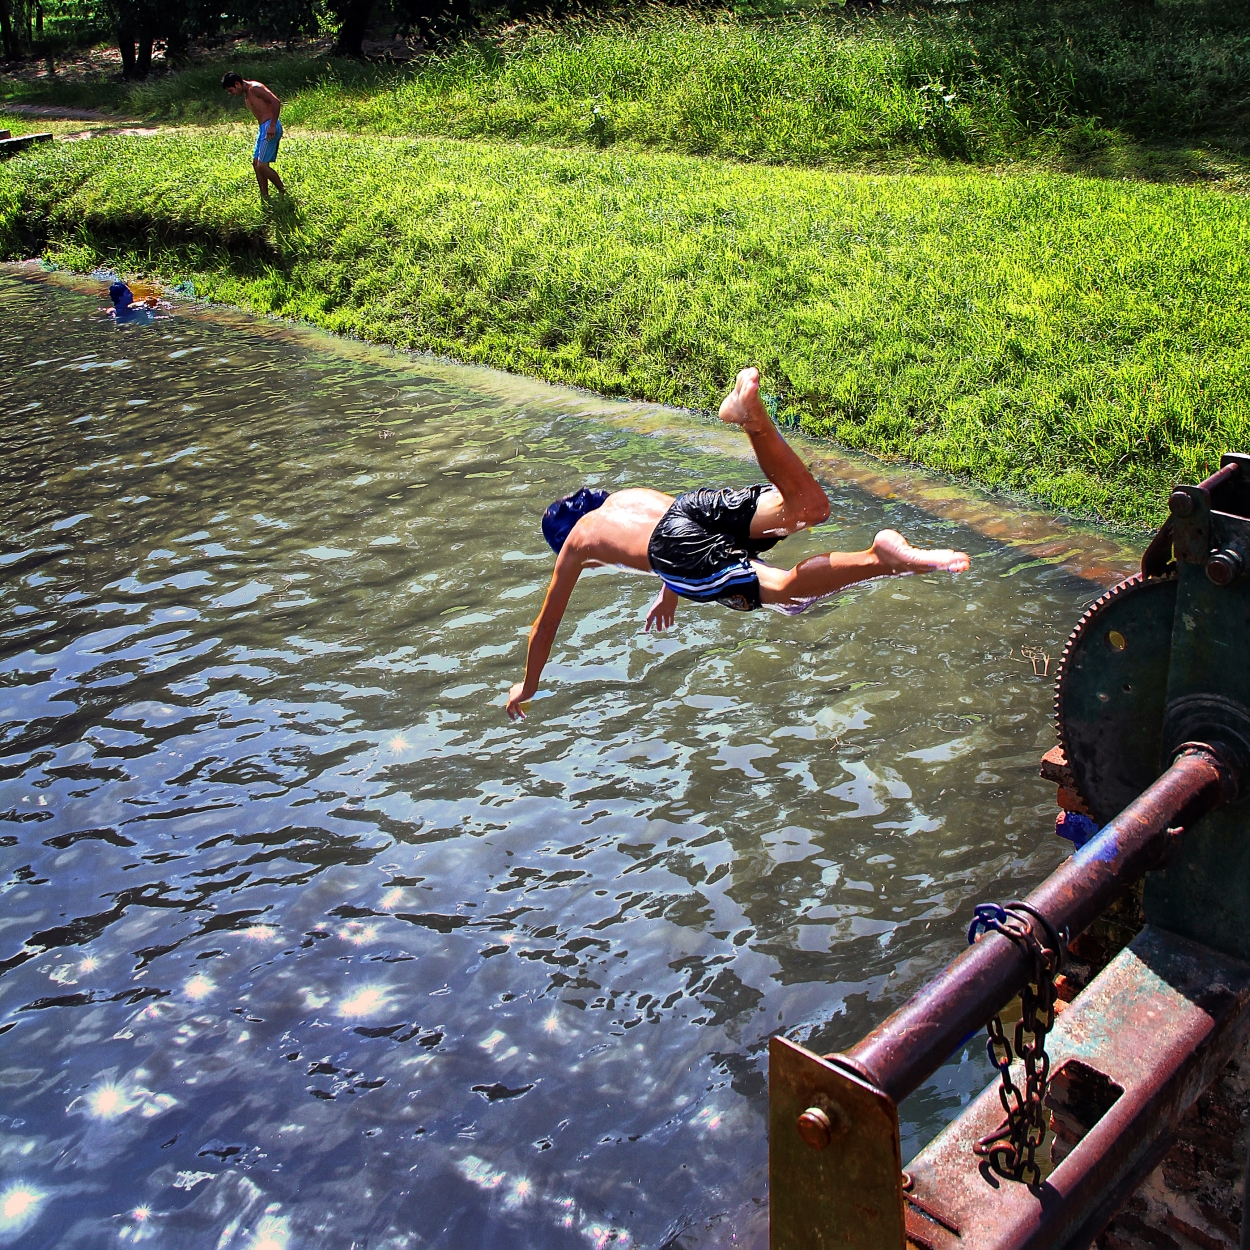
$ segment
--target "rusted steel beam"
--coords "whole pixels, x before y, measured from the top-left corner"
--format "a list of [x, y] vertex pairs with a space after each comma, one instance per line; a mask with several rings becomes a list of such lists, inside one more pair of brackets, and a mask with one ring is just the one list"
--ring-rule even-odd
[[1218, 488], [1241, 474], [1241, 465], [1236, 462], [1230, 462], [1223, 466], [1199, 484], [1200, 489], [1204, 489], [1212, 493]]
[[1003, 1181], [972, 1153], [972, 1144], [1003, 1118], [996, 1085], [990, 1087], [908, 1166], [910, 1185], [905, 1195], [908, 1241], [927, 1250], [1068, 1250], [1089, 1245], [1126, 1196], [1152, 1171], [1182, 1115], [1243, 1043], [1250, 1029], [1250, 965], [1159, 929], [1148, 927], [1118, 956], [1060, 1018], [1049, 1044], [1056, 1070], [1073, 1061], [1103, 1080], [1113, 1093], [1109, 1107], [1096, 1109], [1065, 1157], [1039, 1186]]
[[[1120, 891], [1165, 861], [1175, 834], [1234, 796], [1235, 783], [1217, 747], [1188, 743], [1167, 771], [1024, 900], [1058, 930], [1080, 933], [1113, 902]], [[916, 1088], [970, 1035], [979, 1029], [1025, 985], [1033, 965], [1021, 947], [997, 933], [985, 934], [905, 1005], [844, 1054], [829, 1057], [856, 1072], [898, 1103]]]

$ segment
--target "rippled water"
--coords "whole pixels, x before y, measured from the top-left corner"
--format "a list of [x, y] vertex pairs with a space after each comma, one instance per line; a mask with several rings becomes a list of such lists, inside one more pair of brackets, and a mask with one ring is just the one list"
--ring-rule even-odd
[[[577, 485], [747, 483], [752, 466], [591, 417], [597, 400], [449, 366], [347, 350], [281, 327], [186, 311], [153, 327], [114, 328], [90, 295], [5, 276], [0, 316], [5, 411], [0, 509], [0, 803], [4, 901], [0, 916], [0, 1245], [75, 1247], [144, 1241], [182, 1248], [692, 1246], [759, 1241], [766, 1202], [766, 1043], [775, 1030], [828, 1049], [849, 1044], [957, 950], [972, 902], [1022, 892], [1063, 856], [1037, 759], [1050, 744], [1050, 686], [1021, 648], [1055, 656], [1091, 585], [950, 523], [831, 484], [832, 522], [784, 546], [785, 558], [867, 543], [883, 522], [977, 555], [967, 576], [872, 582], [796, 619], [681, 605], [677, 629], [659, 638], [639, 632], [655, 583], [605, 570], [582, 581], [528, 722], [511, 726], [501, 708], [553, 563], [537, 528], [542, 507]], [[906, 1151], [917, 1146], [988, 1078], [974, 1045], [904, 1105]]]

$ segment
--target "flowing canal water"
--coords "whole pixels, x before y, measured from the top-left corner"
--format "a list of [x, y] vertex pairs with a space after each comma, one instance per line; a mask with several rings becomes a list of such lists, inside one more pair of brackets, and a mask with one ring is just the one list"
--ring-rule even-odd
[[[848, 1045], [958, 951], [973, 903], [1023, 894], [1064, 856], [1038, 758], [1051, 745], [1050, 694], [1061, 642], [1097, 586], [1056, 564], [909, 505], [830, 480], [831, 522], [779, 548], [781, 563], [831, 547], [860, 548], [884, 525], [976, 556], [968, 575], [872, 581], [796, 618], [682, 604], [672, 632], [641, 633], [653, 579], [600, 570], [579, 585], [528, 721], [513, 726], [502, 711], [553, 563], [537, 524], [547, 502], [579, 485], [684, 487], [757, 480], [752, 464], [697, 445], [713, 428], [675, 414], [668, 433], [631, 430], [605, 401], [480, 371], [346, 347], [282, 326], [187, 310], [148, 327], [114, 327], [84, 292], [10, 276], [0, 278], [4, 421], [0, 516], [0, 881], [0, 1245], [227, 1247], [692, 1247], [759, 1244], [766, 1215], [766, 1046], [777, 1031], [825, 1050]], [[989, 1080], [980, 1041], [973, 1041], [903, 1107], [905, 1158]]]

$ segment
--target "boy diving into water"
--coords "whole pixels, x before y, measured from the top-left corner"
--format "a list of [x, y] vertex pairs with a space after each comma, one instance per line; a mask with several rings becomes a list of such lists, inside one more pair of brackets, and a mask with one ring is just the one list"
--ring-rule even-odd
[[785, 571], [756, 558], [786, 536], [828, 519], [830, 505], [822, 488], [776, 429], [760, 399], [758, 369], [744, 368], [720, 408], [720, 419], [742, 427], [750, 439], [758, 463], [771, 484], [735, 489], [700, 488], [676, 498], [650, 489], [628, 489], [613, 493], [583, 489], [549, 507], [543, 518], [543, 534], [558, 556], [542, 609], [531, 628], [524, 679], [511, 687], [505, 708], [512, 719], [524, 718], [523, 703], [533, 696], [574, 586], [584, 568], [611, 564], [658, 575], [665, 586], [648, 611], [645, 629], [664, 629], [673, 623], [678, 596], [746, 611], [766, 605], [793, 614], [853, 583], [877, 577], [936, 571], [963, 572], [971, 565], [967, 554], [950, 550], [918, 550], [892, 529], [879, 532], [868, 551], [816, 555]]

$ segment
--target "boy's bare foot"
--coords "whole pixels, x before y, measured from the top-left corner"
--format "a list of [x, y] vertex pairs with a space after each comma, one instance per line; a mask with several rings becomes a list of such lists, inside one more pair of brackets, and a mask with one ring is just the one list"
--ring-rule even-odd
[[733, 388], [722, 402], [719, 411], [720, 419], [727, 423], [740, 425], [749, 431], [760, 429], [772, 424], [759, 394], [759, 370], [753, 366], [740, 370]]
[[891, 530], [882, 530], [875, 536], [872, 550], [889, 574], [900, 574], [939, 571], [955, 573], [966, 571], [970, 566], [970, 557], [965, 553], [947, 549], [933, 550], [923, 550], [912, 547], [898, 532]]

